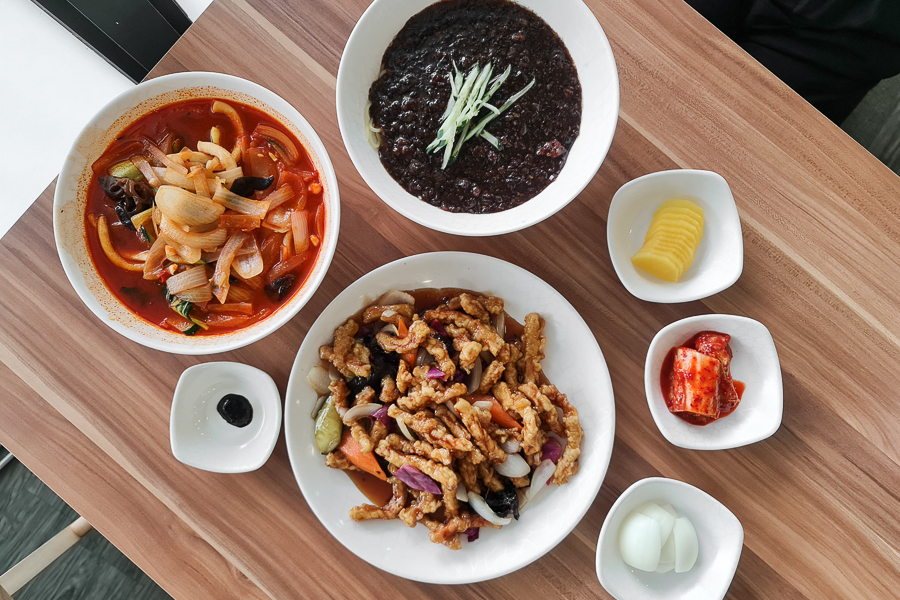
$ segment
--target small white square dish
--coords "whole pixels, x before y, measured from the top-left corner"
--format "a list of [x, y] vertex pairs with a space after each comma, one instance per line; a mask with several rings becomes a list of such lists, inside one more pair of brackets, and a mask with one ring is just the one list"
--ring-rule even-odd
[[[617, 191], [611, 202], [607, 223], [607, 240], [610, 257], [618, 277], [629, 292], [641, 300], [660, 303], [679, 303], [702, 299], [727, 289], [740, 277], [743, 266], [743, 244], [740, 220], [732, 192], [724, 178], [714, 172], [698, 170], [672, 170], [648, 174], [628, 182]], [[664, 281], [634, 266], [631, 259], [641, 248], [654, 213], [664, 201], [678, 198], [689, 200], [700, 206], [704, 214], [703, 235], [690, 267], [677, 282]]]
[[[781, 369], [773, 338], [764, 325], [750, 318], [731, 315], [710, 314], [691, 317], [677, 321], [660, 330], [651, 342], [645, 364], [645, 392], [651, 413], [659, 430], [668, 441], [679, 447], [697, 450], [718, 450], [734, 448], [757, 442], [770, 437], [780, 426], [783, 414], [783, 389]], [[745, 386], [740, 402], [732, 413], [704, 426], [690, 424], [669, 412], [660, 383], [663, 363], [672, 348], [682, 345], [696, 335], [705, 331], [714, 331], [731, 335], [730, 347], [732, 351], [731, 374], [734, 380], [742, 382]]]
[[[183, 372], [176, 387], [170, 417], [170, 441], [173, 454], [179, 461], [192, 467], [216, 473], [240, 473], [252, 471], [261, 467], [272, 453], [280, 431], [282, 419], [281, 397], [275, 383], [269, 375], [254, 367], [234, 362], [212, 362], [193, 366]], [[218, 407], [221, 400], [228, 394], [243, 396], [250, 403], [252, 414], [249, 424], [238, 426], [230, 424], [219, 412]]]
[[[597, 547], [596, 564], [597, 575], [605, 590], [618, 600], [721, 600], [729, 589], [738, 565], [742, 549], [744, 534], [742, 525], [735, 515], [712, 496], [689, 484], [668, 478], [646, 478], [635, 483], [622, 493], [610, 510], [601, 529]], [[644, 572], [629, 566], [623, 561], [619, 549], [619, 534], [624, 520], [636, 509], [648, 502], [671, 505], [678, 515], [689, 518], [696, 532], [699, 551], [692, 569], [682, 573], [671, 571], [666, 573]]]

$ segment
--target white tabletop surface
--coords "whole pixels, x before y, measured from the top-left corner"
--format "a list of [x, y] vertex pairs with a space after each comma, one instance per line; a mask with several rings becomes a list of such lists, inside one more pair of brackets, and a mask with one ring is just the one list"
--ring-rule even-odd
[[[3, 0], [0, 4], [0, 22], [5, 25], [0, 42], [0, 114], [3, 142], [0, 146], [0, 181], [5, 182], [0, 196], [0, 238], [4, 235], [57, 175], [74, 138], [93, 114], [114, 97], [134, 84], [30, 0]], [[212, 0], [177, 0], [193, 22]]]

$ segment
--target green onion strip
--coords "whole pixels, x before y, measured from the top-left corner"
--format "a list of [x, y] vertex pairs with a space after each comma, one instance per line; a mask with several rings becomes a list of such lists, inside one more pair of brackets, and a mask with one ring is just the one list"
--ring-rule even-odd
[[[511, 74], [511, 66], [507, 66], [504, 72], [491, 79], [493, 68], [489, 62], [482, 70], [477, 63], [465, 76], [454, 64], [454, 75], [450, 77], [451, 96], [442, 118], [442, 122], [436, 137], [426, 149], [427, 153], [444, 149], [442, 170], [457, 158], [464, 143], [474, 137], [480, 136], [498, 150], [502, 149], [499, 140], [485, 129], [493, 120], [531, 89], [535, 82], [534, 78], [527, 86], [511, 97], [499, 108], [489, 104], [491, 98]], [[473, 126], [473, 122], [483, 109], [489, 112]]]

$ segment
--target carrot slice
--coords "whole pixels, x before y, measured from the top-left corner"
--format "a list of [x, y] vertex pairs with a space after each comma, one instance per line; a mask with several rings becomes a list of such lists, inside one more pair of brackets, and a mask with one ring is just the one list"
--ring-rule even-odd
[[[417, 351], [412, 351], [407, 353], [401, 354], [401, 358], [408, 364], [410, 368], [414, 368], [417, 357]], [[399, 336], [401, 338], [406, 338], [409, 332], [405, 321], [402, 317], [398, 319], [398, 324], [397, 324]]]
[[509, 415], [496, 398], [492, 397], [488, 397], [492, 401], [491, 412], [491, 416], [492, 420], [502, 427], [509, 429], [510, 428], [522, 429], [522, 426]]
[[344, 429], [341, 441], [337, 449], [341, 451], [347, 458], [353, 464], [362, 470], [371, 474], [387, 482], [387, 476], [381, 468], [373, 452], [363, 453], [360, 447], [356, 441], [352, 436], [349, 429]]

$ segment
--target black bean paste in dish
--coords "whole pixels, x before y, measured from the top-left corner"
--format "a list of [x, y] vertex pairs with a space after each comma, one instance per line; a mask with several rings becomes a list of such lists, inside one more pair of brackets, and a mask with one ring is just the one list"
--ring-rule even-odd
[[[410, 19], [384, 53], [381, 76], [372, 84], [369, 94], [371, 119], [383, 131], [379, 156], [388, 173], [410, 193], [435, 206], [451, 212], [488, 213], [510, 209], [534, 197], [556, 179], [579, 132], [581, 117], [581, 89], [574, 64], [559, 36], [536, 14], [508, 0], [444, 0], [427, 8]], [[450, 79], [455, 64], [465, 74], [476, 64], [483, 66], [491, 62], [496, 75], [512, 65], [511, 74], [489, 102], [498, 108], [535, 77], [535, 86], [486, 128], [500, 140], [503, 148], [498, 151], [482, 138], [472, 138], [463, 146], [458, 159], [442, 171], [442, 151], [426, 154], [426, 148], [435, 138], [451, 93]]]

